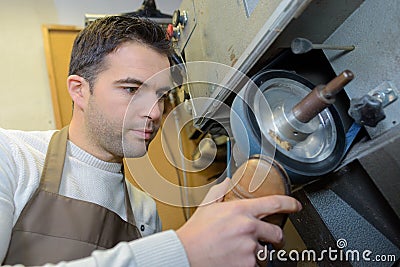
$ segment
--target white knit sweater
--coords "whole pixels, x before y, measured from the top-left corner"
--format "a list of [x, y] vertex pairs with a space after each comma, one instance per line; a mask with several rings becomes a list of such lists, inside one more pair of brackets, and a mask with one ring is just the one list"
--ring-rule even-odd
[[[2, 262], [8, 249], [12, 229], [27, 202], [38, 187], [49, 142], [54, 131], [43, 131], [31, 132], [0, 129], [0, 263]], [[156, 209], [155, 202], [147, 195], [127, 182], [130, 199], [136, 222], [142, 235], [147, 237], [131, 242], [122, 242], [112, 249], [101, 251], [95, 251], [90, 257], [76, 261], [60, 263], [56, 266], [189, 266], [188, 261], [183, 247], [174, 231], [169, 231], [153, 234], [161, 230], [161, 225]], [[65, 196], [95, 203], [112, 210], [126, 221], [126, 212], [124, 202], [123, 177], [120, 172], [121, 164], [105, 162], [96, 158], [68, 141], [62, 180], [59, 193]]]

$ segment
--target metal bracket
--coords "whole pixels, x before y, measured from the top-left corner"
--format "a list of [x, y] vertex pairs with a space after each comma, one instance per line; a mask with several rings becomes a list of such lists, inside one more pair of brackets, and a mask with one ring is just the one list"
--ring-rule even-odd
[[398, 91], [392, 82], [388, 81], [385, 81], [374, 89], [368, 93], [370, 95], [376, 98], [380, 101], [382, 102], [382, 107], [385, 107], [397, 100], [398, 96]]

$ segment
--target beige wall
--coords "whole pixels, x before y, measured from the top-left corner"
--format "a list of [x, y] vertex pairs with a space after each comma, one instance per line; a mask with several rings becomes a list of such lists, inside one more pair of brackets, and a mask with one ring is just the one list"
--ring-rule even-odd
[[[1, 0], [0, 6], [0, 124], [2, 128], [29, 130], [38, 130], [55, 129], [55, 124], [51, 100], [50, 90], [44, 51], [41, 27], [44, 24], [54, 24], [83, 26], [85, 13], [113, 13], [134, 11], [142, 4], [142, 0], [33, 0]], [[168, 1], [160, 0], [155, 2], [161, 11], [169, 14], [180, 5], [181, 0]]]
[[50, 129], [54, 128], [54, 124], [53, 113], [45, 60], [41, 28], [41, 24], [46, 23], [57, 23], [57, 14], [52, 0], [37, 0], [33, 1], [21, 0], [3, 0], [0, 4], [0, 49], [1, 53], [0, 60], [0, 127], [6, 128], [27, 129]]

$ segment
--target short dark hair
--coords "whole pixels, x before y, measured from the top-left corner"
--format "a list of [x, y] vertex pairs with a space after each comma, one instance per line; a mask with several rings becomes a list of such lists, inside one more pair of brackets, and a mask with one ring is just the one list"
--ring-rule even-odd
[[154, 22], [149, 19], [129, 16], [108, 16], [96, 20], [81, 31], [75, 40], [72, 49], [69, 70], [69, 75], [78, 75], [86, 79], [89, 83], [91, 92], [97, 76], [100, 72], [105, 70], [104, 58], [109, 54], [117, 49], [124, 43], [133, 41], [149, 47], [160, 53], [170, 57], [172, 51], [172, 47], [164, 29]]

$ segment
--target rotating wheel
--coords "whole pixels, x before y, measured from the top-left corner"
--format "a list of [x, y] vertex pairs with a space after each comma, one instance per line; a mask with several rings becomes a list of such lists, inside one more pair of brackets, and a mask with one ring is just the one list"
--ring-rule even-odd
[[233, 136], [240, 151], [248, 156], [261, 153], [272, 156], [284, 166], [294, 184], [303, 184], [330, 172], [338, 166], [345, 152], [345, 133], [342, 121], [334, 104], [324, 109], [306, 123], [289, 119], [293, 107], [308, 95], [315, 86], [304, 78], [291, 72], [280, 70], [267, 70], [257, 74], [251, 79], [256, 86], [247, 86], [241, 90], [232, 105], [231, 117], [231, 125]]

